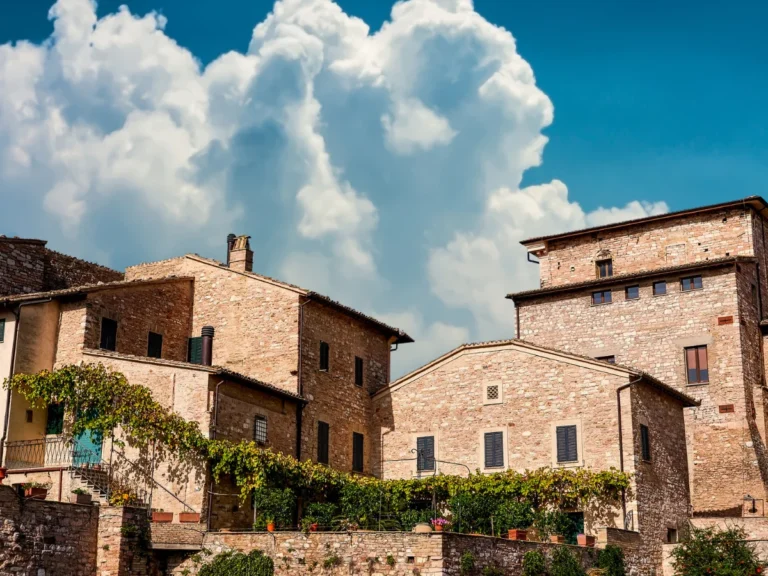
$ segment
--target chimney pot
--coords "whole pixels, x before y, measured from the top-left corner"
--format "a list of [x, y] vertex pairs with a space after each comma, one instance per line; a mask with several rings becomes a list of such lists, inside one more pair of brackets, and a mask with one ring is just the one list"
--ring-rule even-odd
[[202, 365], [208, 366], [212, 366], [212, 353], [213, 341], [215, 330], [213, 326], [205, 326], [201, 328], [202, 344], [202, 356], [201, 361]]
[[231, 269], [243, 272], [251, 272], [253, 268], [253, 251], [251, 250], [249, 242], [250, 236], [244, 235], [238, 236], [230, 241], [231, 234], [228, 238], [229, 253], [228, 251], [228, 264]]

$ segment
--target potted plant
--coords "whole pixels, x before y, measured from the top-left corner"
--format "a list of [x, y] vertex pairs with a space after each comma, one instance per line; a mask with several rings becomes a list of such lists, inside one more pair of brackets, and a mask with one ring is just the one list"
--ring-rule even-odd
[[577, 542], [579, 546], [594, 547], [596, 541], [595, 537], [583, 534], [577, 534]]
[[30, 482], [22, 485], [24, 492], [25, 498], [40, 500], [45, 500], [47, 496], [48, 489], [50, 488], [50, 484], [46, 484], [35, 482]]
[[267, 518], [266, 521], [266, 527], [268, 532], [274, 532], [275, 530], [275, 523], [273, 518]]
[[527, 540], [527, 530], [521, 529], [509, 529], [508, 532], [508, 540], [518, 540], [523, 541]]
[[200, 523], [200, 513], [192, 512], [179, 512], [179, 521], [182, 523]]
[[448, 520], [441, 517], [431, 519], [431, 523], [435, 531], [439, 532], [443, 531], [445, 526], [448, 524]]
[[560, 544], [564, 544], [565, 542], [565, 536], [557, 534], [551, 534], [550, 537], [550, 541], [551, 543]]
[[92, 494], [86, 490], [82, 488], [78, 488], [72, 491], [72, 496], [70, 496], [70, 502], [74, 504], [89, 505], [92, 503]]
[[152, 511], [152, 522], [159, 523], [171, 523], [173, 520], [173, 512], [166, 512], [162, 510], [157, 511]]

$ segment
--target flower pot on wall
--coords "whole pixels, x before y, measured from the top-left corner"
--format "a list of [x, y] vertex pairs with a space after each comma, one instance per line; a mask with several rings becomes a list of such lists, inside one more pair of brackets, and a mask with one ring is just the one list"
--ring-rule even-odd
[[579, 546], [594, 547], [595, 545], [595, 537], [583, 534], [577, 534], [577, 542]]
[[173, 512], [152, 512], [152, 522], [159, 523], [171, 523], [173, 520]]
[[510, 529], [508, 532], [508, 540], [518, 540], [523, 541], [527, 540], [527, 531], [519, 529]]
[[275, 526], [274, 522], [268, 522], [267, 525], [267, 531], [270, 532], [274, 532], [275, 530]]
[[318, 530], [318, 523], [312, 523], [311, 525], [310, 523], [309, 530], [311, 532], [317, 532]]
[[0, 484], [7, 476], [7, 468], [3, 467], [0, 467]]
[[27, 488], [24, 492], [25, 498], [32, 499], [41, 500], [45, 500], [47, 496], [48, 488]]
[[179, 515], [179, 521], [182, 523], [200, 523], [200, 513], [180, 512]]
[[74, 493], [70, 495], [70, 503], [84, 505], [88, 505], [92, 504], [92, 494], [76, 494]]
[[550, 535], [550, 542], [553, 543], [560, 544], [564, 544], [565, 542], [565, 536], [561, 535]]

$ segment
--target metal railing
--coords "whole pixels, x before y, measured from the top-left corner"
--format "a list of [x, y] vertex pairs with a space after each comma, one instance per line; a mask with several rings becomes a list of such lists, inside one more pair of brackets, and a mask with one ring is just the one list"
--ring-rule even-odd
[[72, 464], [73, 456], [73, 444], [71, 439], [61, 436], [49, 438], [8, 442], [6, 444], [6, 458], [5, 467], [11, 470], [63, 467], [68, 467]]

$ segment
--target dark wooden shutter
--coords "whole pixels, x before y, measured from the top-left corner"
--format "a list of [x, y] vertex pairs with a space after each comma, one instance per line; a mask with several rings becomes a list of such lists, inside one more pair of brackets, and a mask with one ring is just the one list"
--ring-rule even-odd
[[578, 460], [577, 437], [577, 428], [574, 424], [570, 426], [561, 426], [556, 428], [557, 452], [557, 462], [575, 462]]
[[363, 458], [364, 438], [363, 434], [353, 432], [353, 455], [352, 470], [358, 472], [363, 472], [364, 467], [363, 462]]
[[0, 342], [4, 341], [5, 332], [6, 320], [4, 319], [0, 319]]
[[152, 332], [149, 332], [148, 337], [148, 349], [147, 356], [151, 358], [162, 358], [162, 350], [163, 336], [160, 334]]
[[100, 348], [104, 350], [115, 351], [116, 347], [117, 321], [107, 318], [102, 318], [101, 329]]
[[202, 337], [194, 337], [188, 339], [188, 362], [195, 364], [202, 364]]
[[484, 454], [485, 468], [498, 468], [503, 467], [504, 463], [503, 452], [503, 433], [499, 431], [500, 432], [492, 432], [484, 434]]
[[647, 461], [651, 461], [651, 452], [650, 445], [649, 430], [647, 426], [641, 424], [640, 429], [641, 435], [641, 439], [642, 459]]
[[325, 422], [319, 421], [318, 424], [318, 447], [317, 462], [324, 464], [329, 464], [329, 424]]
[[325, 342], [320, 342], [320, 370], [325, 370], [325, 371], [329, 370], [329, 344]]
[[363, 386], [363, 359], [355, 356], [355, 384], [358, 386]]
[[435, 467], [434, 436], [428, 436], [426, 437], [417, 437], [417, 471], [434, 471]]

